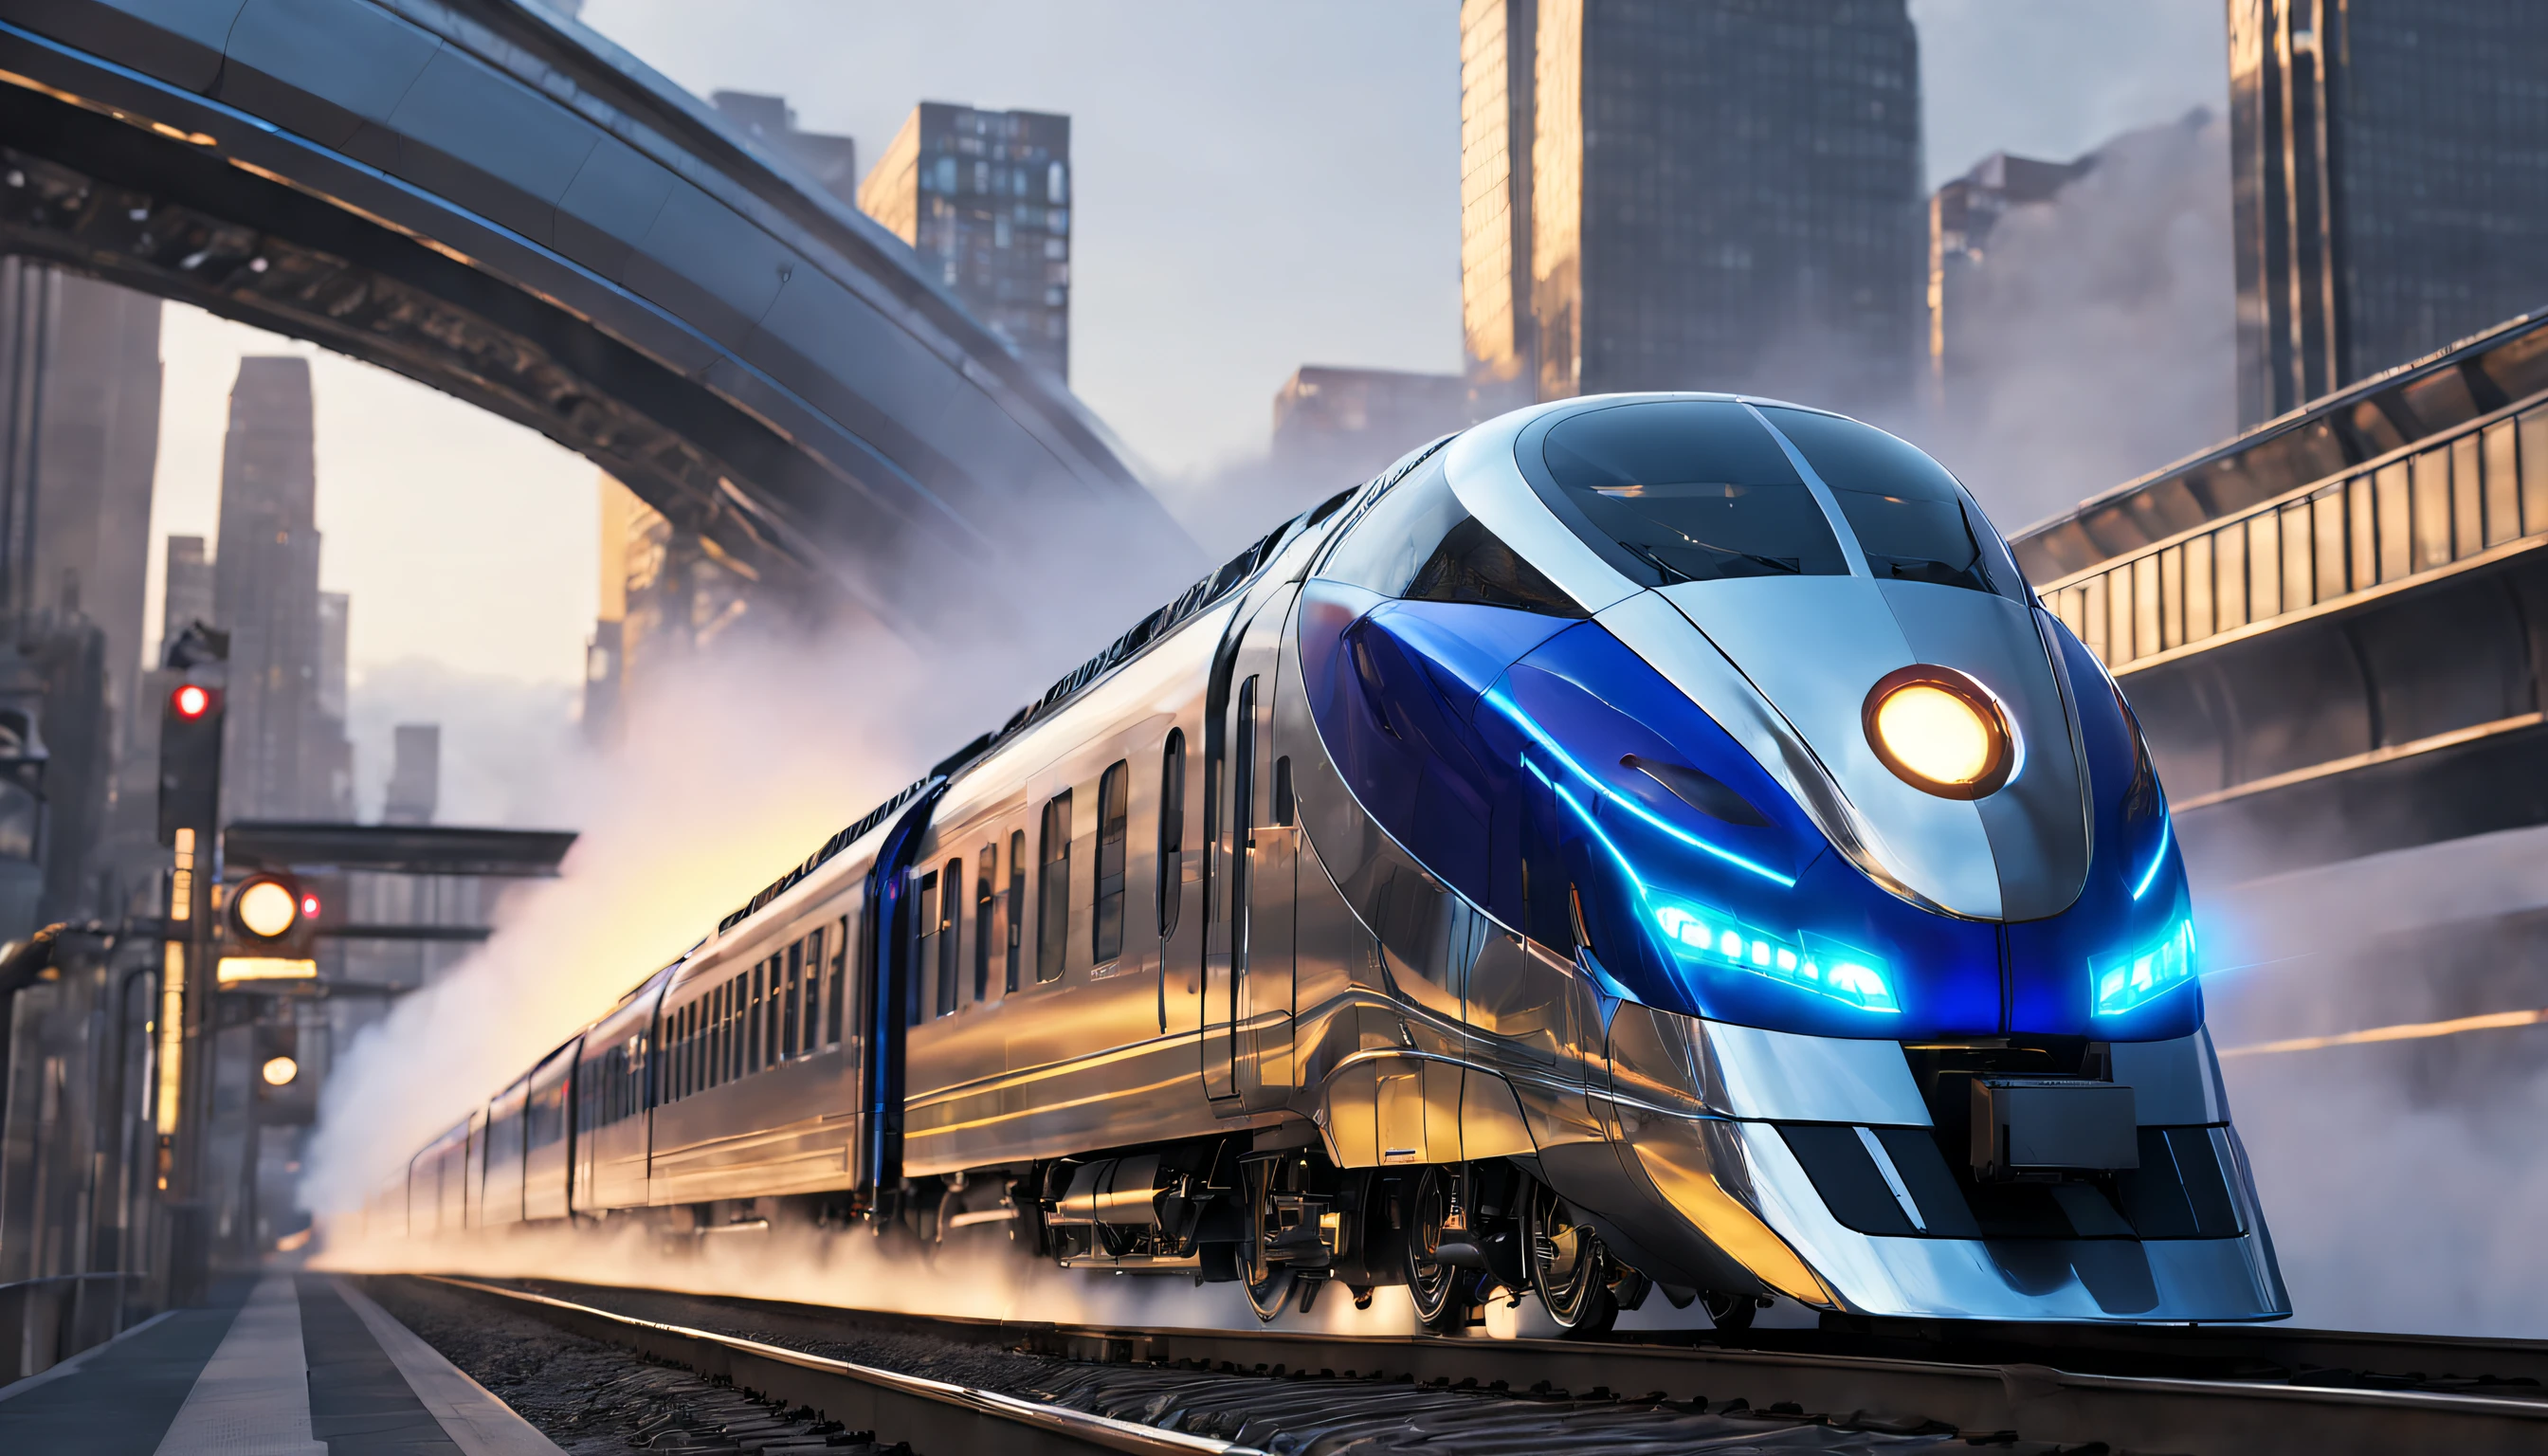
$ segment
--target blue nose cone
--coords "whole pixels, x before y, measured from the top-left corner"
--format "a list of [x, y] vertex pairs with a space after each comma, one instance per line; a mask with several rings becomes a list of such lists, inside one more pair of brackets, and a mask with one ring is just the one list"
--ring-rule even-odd
[[2200, 1022], [2181, 863], [2138, 738], [2102, 676], [2065, 662], [2081, 702], [2098, 828], [2089, 890], [2066, 912], [2047, 920], [2006, 924], [1945, 916], [1894, 895], [1833, 850], [1810, 816], [1724, 729], [1597, 623], [1476, 604], [1394, 599], [1328, 582], [1311, 582], [1302, 599], [1301, 652], [1312, 714], [1339, 773], [1369, 814], [1429, 869], [1505, 925], [1582, 961], [1614, 994], [1689, 1015], [1818, 1035], [1909, 1039], [2025, 1033], [2135, 1041], [2182, 1034]]

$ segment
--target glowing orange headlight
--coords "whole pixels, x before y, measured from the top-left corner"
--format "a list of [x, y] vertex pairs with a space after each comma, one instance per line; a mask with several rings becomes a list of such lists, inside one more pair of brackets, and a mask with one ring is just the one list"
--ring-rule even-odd
[[2004, 785], [2017, 760], [2012, 735], [1996, 700], [1972, 679], [1951, 669], [1917, 665], [1888, 674], [1868, 693], [1863, 712], [1866, 736], [1880, 760], [1900, 778], [1927, 792], [1954, 799], [1979, 799]]

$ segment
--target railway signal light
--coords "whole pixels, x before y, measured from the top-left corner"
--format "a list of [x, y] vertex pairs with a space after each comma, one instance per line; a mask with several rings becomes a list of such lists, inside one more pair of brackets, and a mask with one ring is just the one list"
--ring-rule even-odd
[[223, 927], [225, 944], [217, 967], [218, 980], [224, 984], [249, 980], [304, 979], [316, 977], [315, 942], [322, 903], [316, 886], [288, 874], [258, 872], [231, 888]]
[[181, 828], [208, 836], [218, 821], [225, 713], [224, 695], [219, 688], [186, 681], [172, 689], [164, 701], [160, 728], [158, 839], [164, 845], [175, 846]]

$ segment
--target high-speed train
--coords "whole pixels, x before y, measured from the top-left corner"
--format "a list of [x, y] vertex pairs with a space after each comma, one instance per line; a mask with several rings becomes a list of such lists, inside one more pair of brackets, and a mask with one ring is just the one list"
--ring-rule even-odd
[[1263, 1319], [1340, 1283], [1358, 1303], [1397, 1283], [1437, 1328], [1472, 1320], [1484, 1299], [1532, 1293], [1559, 1327], [1592, 1331], [1655, 1292], [1734, 1325], [1778, 1297], [1849, 1316], [2068, 1320], [2233, 1320], [2290, 1310], [2205, 1029], [2186, 877], [2152, 763], [2114, 681], [2029, 591], [2003, 542], [1951, 473], [1895, 436], [1827, 411], [1728, 395], [1639, 395], [1568, 400], [1469, 427], [1281, 526], [806, 859], [414, 1158], [374, 1212], [413, 1235], [556, 1219], [644, 1217], [672, 1235], [789, 1220], [960, 1249], [999, 1236], [1066, 1265], [1239, 1282]]

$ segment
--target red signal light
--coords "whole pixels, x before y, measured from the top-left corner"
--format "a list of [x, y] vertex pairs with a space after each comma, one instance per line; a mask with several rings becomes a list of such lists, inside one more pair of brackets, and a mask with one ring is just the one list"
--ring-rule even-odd
[[316, 894], [305, 891], [300, 902], [301, 914], [306, 919], [315, 919], [319, 915], [321, 907], [319, 899]]
[[190, 721], [199, 720], [212, 710], [215, 704], [214, 693], [209, 689], [196, 683], [185, 683], [176, 688], [170, 698], [171, 707], [180, 718]]

